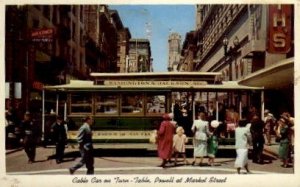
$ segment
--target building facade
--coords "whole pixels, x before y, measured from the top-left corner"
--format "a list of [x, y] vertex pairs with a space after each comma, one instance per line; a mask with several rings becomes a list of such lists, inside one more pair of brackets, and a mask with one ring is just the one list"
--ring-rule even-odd
[[[43, 85], [52, 85], [68, 83], [72, 79], [89, 79], [91, 71], [98, 72], [118, 72], [117, 61], [118, 59], [117, 50], [119, 43], [119, 33], [123, 32], [125, 29], [116, 11], [109, 10], [108, 5], [32, 5], [16, 6], [6, 5], [5, 57], [6, 77], [6, 108], [14, 108], [22, 112], [28, 111], [35, 112], [40, 112]], [[126, 55], [126, 51], [122, 56], [122, 63]], [[127, 28], [127, 35], [130, 35]]]
[[151, 51], [150, 43], [148, 39], [136, 39], [132, 38], [129, 42], [129, 57], [128, 68], [128, 72], [150, 72], [152, 68], [152, 64]]
[[181, 36], [177, 33], [171, 33], [169, 36], [168, 40], [169, 50], [168, 67], [168, 71], [177, 71], [177, 67], [180, 61], [181, 53]]
[[[211, 72], [221, 72], [223, 80], [234, 81], [238, 81], [242, 84], [253, 86], [262, 86], [266, 89], [265, 94], [265, 108], [271, 109], [274, 113], [278, 114], [284, 111], [294, 112], [293, 78], [294, 48], [293, 44], [294, 36], [293, 30], [294, 26], [294, 9], [293, 5], [261, 5], [232, 4], [228, 5], [197, 5], [196, 28], [194, 40], [195, 47], [194, 52], [194, 71]], [[280, 97], [284, 99], [280, 101], [275, 97]], [[275, 81], [280, 76], [283, 80]]]
[[195, 52], [196, 48], [195, 37], [195, 31], [191, 31], [186, 34], [181, 51], [181, 57], [179, 63], [177, 67], [177, 70], [181, 72], [187, 71], [188, 72], [194, 71], [194, 65], [195, 67], [194, 60]]

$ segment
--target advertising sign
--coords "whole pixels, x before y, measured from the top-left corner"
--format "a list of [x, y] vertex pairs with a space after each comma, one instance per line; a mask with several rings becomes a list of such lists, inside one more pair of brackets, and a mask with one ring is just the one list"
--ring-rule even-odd
[[268, 26], [268, 34], [267, 47], [267, 51], [270, 53], [279, 53], [284, 54], [289, 52], [291, 48], [292, 34], [292, 5], [269, 5]]

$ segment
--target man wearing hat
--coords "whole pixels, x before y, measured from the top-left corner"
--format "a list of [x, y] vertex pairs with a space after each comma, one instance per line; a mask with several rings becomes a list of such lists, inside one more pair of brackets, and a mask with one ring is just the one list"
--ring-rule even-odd
[[56, 147], [56, 163], [58, 164], [62, 162], [63, 160], [64, 153], [67, 137], [67, 135], [63, 120], [61, 116], [57, 116], [56, 121], [52, 126], [51, 129], [51, 131], [53, 135], [53, 139], [55, 143]]
[[276, 120], [272, 113], [267, 109], [264, 112], [264, 124], [265, 122], [264, 130], [266, 137], [266, 141], [267, 139], [266, 143], [267, 145], [271, 145], [271, 137], [272, 131], [276, 122]]
[[21, 123], [21, 138], [20, 140], [22, 144], [23, 142], [24, 149], [27, 155], [29, 164], [33, 163], [35, 161], [36, 147], [37, 142], [38, 134], [37, 128], [31, 119], [31, 116], [29, 112], [26, 112], [24, 115], [24, 119]]

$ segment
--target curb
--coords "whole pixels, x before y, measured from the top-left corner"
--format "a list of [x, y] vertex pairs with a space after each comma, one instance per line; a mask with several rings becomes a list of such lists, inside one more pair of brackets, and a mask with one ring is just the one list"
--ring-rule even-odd
[[14, 153], [22, 150], [24, 148], [20, 147], [22, 148], [19, 148], [11, 150], [6, 150], [6, 155]]

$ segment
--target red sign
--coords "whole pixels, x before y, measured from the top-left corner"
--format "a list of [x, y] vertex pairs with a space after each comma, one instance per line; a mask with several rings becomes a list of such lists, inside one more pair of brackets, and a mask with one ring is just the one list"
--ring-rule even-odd
[[43, 83], [42, 83], [38, 81], [34, 81], [32, 85], [33, 88], [37, 90], [43, 90], [43, 85], [44, 87]]
[[43, 42], [48, 43], [46, 42], [51, 42], [53, 41], [54, 29], [52, 28], [48, 28], [46, 29], [41, 29], [35, 30], [31, 32], [31, 38], [33, 42]]
[[45, 29], [41, 29], [35, 30], [31, 32], [31, 37], [34, 38], [47, 38], [52, 37], [54, 33], [54, 29], [52, 28], [47, 28]]
[[292, 34], [292, 5], [281, 5], [277, 4], [279, 5], [269, 5], [268, 26], [268, 34], [267, 47], [267, 51], [270, 53], [279, 53], [284, 54], [289, 52], [291, 48]]

